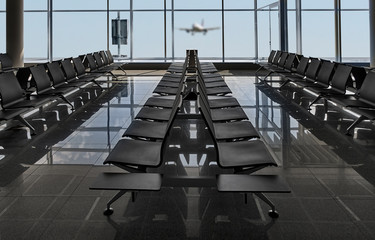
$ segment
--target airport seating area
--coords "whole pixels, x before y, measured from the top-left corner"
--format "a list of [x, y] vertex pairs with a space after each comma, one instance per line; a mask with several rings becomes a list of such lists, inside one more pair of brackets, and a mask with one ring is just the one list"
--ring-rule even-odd
[[[365, 68], [342, 63], [333, 62], [328, 60], [302, 56], [297, 54], [273, 50], [270, 54], [267, 62], [261, 65], [257, 72], [265, 70], [266, 74], [263, 76], [257, 75], [260, 84], [264, 84], [273, 87], [274, 93], [282, 95], [287, 100], [295, 103], [303, 107], [307, 110], [311, 110], [313, 106], [322, 105], [325, 112], [329, 111], [329, 106], [339, 106], [345, 111], [349, 111], [358, 116], [356, 120], [346, 127], [345, 134], [352, 135], [355, 128], [361, 125], [364, 120], [369, 120], [371, 121], [375, 119], [375, 101], [373, 93], [375, 90], [375, 73], [370, 69]], [[312, 95], [313, 100], [306, 100], [302, 93]], [[286, 89], [289, 91], [281, 91]], [[288, 92], [285, 96], [284, 92]]]
[[[171, 64], [166, 73], [158, 84], [153, 92], [159, 96], [150, 97], [142, 107], [116, 145], [105, 160], [103, 164], [112, 164], [126, 171], [122, 173], [105, 172], [100, 174], [89, 189], [96, 190], [112, 190], [119, 191], [107, 204], [104, 215], [112, 215], [114, 211], [110, 206], [128, 191], [135, 197], [134, 191], [158, 191], [163, 187], [216, 187], [219, 192], [237, 192], [246, 194], [253, 193], [271, 207], [268, 215], [272, 218], [277, 218], [278, 214], [275, 206], [263, 193], [286, 193], [291, 192], [282, 176], [274, 175], [257, 175], [252, 173], [269, 166], [278, 166], [270, 154], [243, 110], [238, 104], [228, 105], [227, 99], [232, 99], [228, 102], [236, 102], [235, 98], [226, 96], [231, 91], [212, 63], [201, 64], [195, 50], [187, 50], [186, 58], [183, 64]], [[170, 147], [169, 139], [176, 119], [182, 120], [181, 124], [188, 125], [189, 119], [204, 120], [207, 128], [201, 129], [211, 136], [215, 151], [216, 158], [214, 162], [222, 170], [214, 174], [201, 175], [205, 170], [201, 170], [198, 176], [166, 174], [163, 167], [166, 163], [166, 153]], [[197, 111], [185, 110], [184, 105], [194, 106]], [[180, 139], [175, 139], [182, 145], [188, 144]], [[176, 165], [180, 164], [175, 159]], [[202, 141], [200, 145], [206, 145]]]

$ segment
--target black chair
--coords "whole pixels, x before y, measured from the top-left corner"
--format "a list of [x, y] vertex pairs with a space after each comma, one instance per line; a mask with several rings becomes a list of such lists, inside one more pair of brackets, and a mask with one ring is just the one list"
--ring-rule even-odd
[[0, 55], [1, 71], [7, 71], [15, 69], [13, 67], [13, 62], [9, 56], [9, 55], [5, 53], [1, 53]]
[[71, 109], [74, 110], [74, 106], [73, 105], [64, 95], [69, 93], [77, 89], [76, 87], [60, 87], [54, 88], [51, 83], [51, 81], [48, 75], [44, 66], [42, 65], [37, 65], [39, 66], [34, 66], [29, 68], [32, 75], [32, 81], [36, 88], [36, 95], [39, 96], [48, 96], [53, 97], [60, 98], [64, 101], [71, 106]]
[[35, 130], [21, 115], [29, 111], [33, 108], [39, 107], [47, 103], [52, 100], [50, 98], [42, 97], [31, 99], [26, 95], [24, 90], [21, 87], [18, 81], [13, 72], [5, 72], [0, 74], [0, 89], [1, 105], [0, 120], [9, 120], [14, 119], [18, 120], [25, 125], [30, 129], [32, 134], [35, 134]]
[[53, 62], [51, 63], [47, 63], [46, 66], [47, 67], [49, 76], [53, 83], [54, 88], [58, 88], [65, 87], [63, 88], [70, 87], [77, 87], [77, 88], [81, 87], [87, 83], [83, 82], [74, 82], [72, 81], [76, 79], [74, 78], [72, 78], [68, 80], [65, 76], [65, 75], [61, 67], [60, 66], [59, 62]]

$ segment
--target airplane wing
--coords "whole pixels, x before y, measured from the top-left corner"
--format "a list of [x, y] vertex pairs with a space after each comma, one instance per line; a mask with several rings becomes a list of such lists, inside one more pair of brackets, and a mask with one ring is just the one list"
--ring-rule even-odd
[[194, 30], [191, 28], [179, 28], [179, 30], [185, 31], [189, 33], [190, 32]]
[[216, 30], [221, 28], [219, 27], [212, 27], [208, 28], [204, 28], [205, 31]]

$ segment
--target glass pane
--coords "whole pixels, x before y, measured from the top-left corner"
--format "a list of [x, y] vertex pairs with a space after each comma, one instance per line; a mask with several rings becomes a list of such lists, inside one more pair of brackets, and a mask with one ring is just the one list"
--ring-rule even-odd
[[[133, 58], [164, 58], [164, 12], [134, 12], [133, 35]], [[152, 24], [149, 22], [152, 21]]]
[[287, 8], [290, 9], [296, 9], [296, 1], [294, 0], [290, 0], [288, 1], [287, 2]]
[[53, 9], [56, 10], [106, 10], [107, 8], [107, 1], [99, 0], [53, 0]]
[[110, 0], [110, 2], [109, 6], [110, 10], [126, 10], [130, 9], [130, 0]]
[[327, 12], [323, 11], [314, 11], [312, 12], [302, 12], [302, 50], [304, 55], [308, 56], [325, 58], [326, 59], [335, 59], [335, 40], [334, 17], [334, 12], [332, 11]]
[[276, 0], [258, 0], [258, 4], [257, 2], [258, 8], [261, 8], [271, 4], [276, 4], [274, 5], [278, 6], [278, 1]]
[[224, 0], [224, 8], [227, 9], [254, 9], [254, 1], [250, 0], [235, 0], [237, 1], [229, 0]]
[[0, 0], [0, 11], [3, 10], [5, 11], [6, 7], [6, 0]]
[[47, 0], [24, 0], [24, 10], [47, 10]]
[[58, 12], [53, 15], [54, 20], [53, 23], [53, 54], [54, 58], [62, 58], [75, 56], [105, 49], [107, 45], [107, 20], [105, 12], [101, 13], [80, 12], [78, 13], [62, 13]]
[[[209, 12], [201, 11], [197, 12], [175, 12], [175, 57], [185, 57], [186, 53], [186, 49], [197, 49], [200, 58], [206, 57], [221, 58], [222, 56], [222, 49], [221, 26], [221, 11], [217, 12]], [[210, 31], [206, 33], [202, 32], [191, 32], [187, 33], [186, 29], [191, 29], [195, 23], [195, 25], [200, 24], [207, 28], [221, 28]], [[198, 22], [194, 23], [194, 21], [201, 21], [198, 19], [202, 19], [202, 22]]]
[[130, 57], [130, 30], [130, 16], [129, 12], [120, 12], [120, 19], [127, 19], [127, 33], [128, 37], [127, 40], [127, 44], [125, 45], [120, 44], [120, 47], [117, 43], [113, 44], [112, 37], [112, 20], [114, 20], [118, 18], [118, 12], [111, 12], [109, 17], [110, 21], [110, 26], [109, 31], [110, 29], [109, 35], [110, 33], [109, 40], [109, 47], [111, 51], [115, 58], [118, 58], [119, 55], [122, 58], [126, 58]]
[[220, 0], [203, 0], [205, 1], [199, 0], [175, 0], [174, 5], [175, 9], [221, 9], [222, 7], [222, 1]]
[[6, 14], [5, 12], [1, 12], [0, 15], [0, 22], [3, 24], [0, 24], [0, 53], [5, 53], [6, 51], [6, 23], [5, 25], [6, 19]]
[[133, 9], [137, 10], [138, 9], [158, 9], [163, 10], [164, 8], [164, 0], [135, 0], [137, 1], [133, 1]]
[[268, 57], [271, 50], [270, 39], [271, 33], [272, 35], [272, 30], [270, 24], [270, 12], [268, 11], [258, 11], [258, 55], [260, 59]]
[[47, 29], [47, 12], [42, 13], [34, 12], [26, 12], [24, 15], [24, 58], [30, 61], [40, 60], [44, 60], [48, 58], [47, 53], [48, 46], [47, 44], [48, 40]]
[[225, 38], [225, 58], [242, 57], [247, 57], [247, 58], [255, 56], [254, 49], [255, 51], [254, 38], [254, 12], [225, 12], [225, 26], [224, 30]]
[[341, 8], [344, 9], [369, 9], [369, 0], [355, 0], [357, 1], [349, 0], [341, 0]]
[[296, 53], [296, 44], [297, 46], [296, 37], [296, 12], [294, 11], [288, 11], [288, 51], [291, 52]]
[[334, 7], [334, 0], [301, 0], [301, 5], [302, 9], [333, 9]]
[[369, 49], [370, 44], [369, 39], [370, 39], [369, 32], [369, 13], [360, 11], [361, 12], [351, 11], [349, 12], [342, 12], [342, 49], [343, 61], [359, 61], [363, 62], [365, 61], [369, 62], [370, 47]]

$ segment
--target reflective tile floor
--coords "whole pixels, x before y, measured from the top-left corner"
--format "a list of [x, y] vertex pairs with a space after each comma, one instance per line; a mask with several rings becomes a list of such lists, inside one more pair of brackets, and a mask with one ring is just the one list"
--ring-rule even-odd
[[[290, 84], [281, 91], [277, 91], [278, 83], [268, 85], [258, 84], [252, 72], [238, 74], [234, 71], [226, 72], [225, 80], [259, 132], [279, 167], [265, 168], [258, 173], [282, 175], [287, 181], [293, 192], [285, 194], [267, 194], [276, 206], [280, 216], [275, 222], [267, 214], [269, 207], [257, 198], [249, 195], [247, 205], [242, 194], [218, 193], [215, 188], [164, 188], [159, 192], [139, 193], [133, 203], [130, 193], [125, 195], [113, 205], [115, 212], [111, 217], [105, 217], [102, 213], [106, 203], [114, 193], [109, 191], [93, 191], [88, 189], [99, 173], [104, 171], [123, 172], [114, 166], [102, 166], [103, 161], [115, 145], [142, 105], [152, 93], [163, 72], [150, 73], [146, 71], [124, 77], [118, 83], [102, 81], [103, 90], [90, 85], [83, 91], [74, 93], [68, 98], [75, 103], [76, 110], [72, 112], [66, 104], [57, 101], [27, 117], [38, 133], [31, 137], [29, 131], [15, 122], [4, 125], [0, 131], [0, 239], [256, 239], [375, 239], [375, 126], [370, 122], [361, 123], [351, 136], [344, 135], [344, 130], [356, 117], [336, 106], [329, 104], [328, 109], [320, 102], [309, 111], [305, 107], [315, 97]], [[194, 175], [207, 171], [207, 163], [211, 161], [212, 153], [202, 131], [204, 122], [197, 120], [180, 122], [176, 120], [171, 136], [171, 147], [166, 158], [165, 172]], [[172, 140], [187, 138], [190, 144], [182, 145]], [[212, 164], [208, 171], [216, 171], [218, 167]]]

